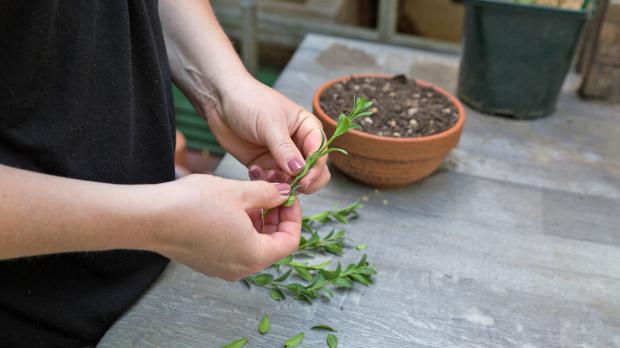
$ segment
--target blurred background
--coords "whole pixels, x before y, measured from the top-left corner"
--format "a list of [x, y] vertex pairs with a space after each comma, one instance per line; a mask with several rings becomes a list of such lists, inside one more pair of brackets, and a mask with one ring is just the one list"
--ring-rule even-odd
[[[460, 0], [210, 0], [221, 24], [233, 42], [249, 71], [265, 84], [272, 86], [306, 34], [317, 33], [383, 43], [457, 55], [462, 53], [466, 1]], [[570, 11], [582, 11], [586, 20], [582, 30], [578, 30], [578, 39], [572, 59], [571, 69], [581, 74], [582, 80], [579, 93], [582, 98], [594, 98], [611, 102], [620, 102], [620, 0], [490, 0], [473, 2], [508, 2], [516, 5], [547, 7], [551, 16]], [[177, 160], [187, 171], [208, 173], [213, 171], [224, 153], [204, 122], [196, 113], [186, 98], [174, 88], [179, 143]], [[540, 33], [540, 35], [566, 35], [561, 29], [556, 33]], [[572, 25], [559, 23], [560, 28]]]

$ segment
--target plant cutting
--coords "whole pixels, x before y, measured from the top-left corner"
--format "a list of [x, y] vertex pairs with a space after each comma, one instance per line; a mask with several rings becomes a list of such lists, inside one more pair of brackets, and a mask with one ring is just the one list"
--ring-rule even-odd
[[327, 141], [323, 135], [321, 146], [306, 159], [306, 163], [302, 171], [295, 177], [291, 183], [291, 192], [288, 199], [283, 205], [287, 207], [293, 205], [300, 185], [299, 183], [320, 158], [334, 152], [338, 152], [345, 155], [349, 154], [345, 149], [331, 146], [335, 139], [352, 129], [360, 129], [360, 125], [354, 122], [361, 117], [369, 117], [373, 112], [367, 110], [374, 104], [363, 97], [355, 98], [353, 106], [348, 114], [340, 113], [338, 119], [335, 129]]
[[[328, 234], [322, 236], [319, 230], [323, 226], [336, 222], [343, 224], [348, 223], [350, 219], [358, 216], [358, 209], [362, 207], [359, 201], [340, 209], [329, 210], [302, 218], [302, 229], [305, 234], [310, 234], [309, 238], [301, 236], [299, 250], [295, 253], [275, 263], [272, 267], [276, 273], [268, 271], [247, 277], [242, 281], [249, 287], [253, 285], [268, 289], [271, 298], [276, 301], [286, 300], [287, 295], [310, 303], [322, 296], [329, 298], [334, 296], [333, 289], [352, 289], [356, 282], [368, 287], [372, 282], [372, 277], [377, 271], [368, 263], [366, 254], [362, 256], [358, 262], [349, 264], [345, 267], [339, 262], [336, 267], [330, 270], [331, 260], [313, 264], [297, 260], [295, 256], [302, 256], [307, 259], [319, 254], [332, 254], [338, 256], [342, 256], [345, 246], [346, 234], [345, 230], [332, 228]], [[292, 279], [296, 278], [302, 281]]]
[[327, 134], [334, 134], [338, 126], [337, 119], [350, 95], [357, 95], [373, 102], [369, 111], [373, 112], [373, 117], [362, 117], [359, 122], [360, 127], [342, 135], [334, 141], [334, 146], [348, 149], [348, 157], [336, 152], [330, 156], [334, 165], [350, 177], [371, 186], [380, 187], [401, 186], [421, 179], [429, 175], [438, 168], [449, 151], [458, 144], [465, 119], [465, 113], [461, 103], [453, 96], [442, 89], [423, 81], [408, 78], [404, 75], [364, 74], [341, 77], [323, 84], [315, 92], [313, 100], [313, 110], [322, 123]]

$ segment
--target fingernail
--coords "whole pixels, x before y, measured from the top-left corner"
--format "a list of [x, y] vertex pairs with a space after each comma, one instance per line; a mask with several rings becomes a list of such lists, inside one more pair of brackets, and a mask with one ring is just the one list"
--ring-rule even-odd
[[304, 163], [301, 159], [297, 158], [292, 158], [287, 161], [287, 164], [289, 168], [294, 174], [299, 174], [297, 173], [301, 172], [304, 167]]
[[255, 167], [254, 167], [249, 170], [249, 176], [253, 179], [259, 179], [261, 173], [259, 169]]
[[274, 183], [274, 185], [276, 188], [279, 194], [283, 196], [287, 196], [289, 195], [291, 190], [289, 185], [285, 183]]

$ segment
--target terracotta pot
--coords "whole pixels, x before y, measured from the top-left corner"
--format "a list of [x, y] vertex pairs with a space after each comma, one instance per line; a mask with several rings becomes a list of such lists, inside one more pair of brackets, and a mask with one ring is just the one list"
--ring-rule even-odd
[[[466, 116], [462, 105], [457, 98], [442, 89], [424, 81], [416, 80], [419, 85], [432, 88], [436, 91], [448, 97], [458, 112], [458, 118], [454, 126], [447, 130], [434, 135], [416, 138], [400, 138], [383, 136], [367, 133], [357, 130], [351, 130], [335, 140], [333, 145], [345, 149], [349, 152], [348, 156], [335, 152], [329, 155], [335, 166], [352, 178], [374, 187], [388, 187], [405, 185], [422, 179], [434, 172], [440, 165], [450, 150], [458, 144]], [[326, 82], [316, 90], [313, 99], [313, 107], [314, 113], [321, 121], [328, 137], [334, 132], [337, 123], [322, 110], [318, 99], [325, 89], [336, 83], [352, 78], [377, 77], [390, 78], [394, 75], [378, 74], [362, 74], [342, 77]]]

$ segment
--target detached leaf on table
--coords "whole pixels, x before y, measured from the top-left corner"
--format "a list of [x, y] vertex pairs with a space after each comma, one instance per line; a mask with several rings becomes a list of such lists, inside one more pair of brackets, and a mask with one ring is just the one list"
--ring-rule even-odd
[[266, 314], [264, 314], [259, 324], [259, 333], [263, 335], [270, 331], [270, 320], [268, 315]]
[[302, 332], [290, 338], [284, 343], [284, 347], [287, 348], [291, 348], [296, 347], [301, 344], [304, 338], [304, 333]]
[[249, 339], [247, 338], [242, 338], [229, 343], [222, 346], [219, 348], [239, 348], [244, 347], [247, 343]]

